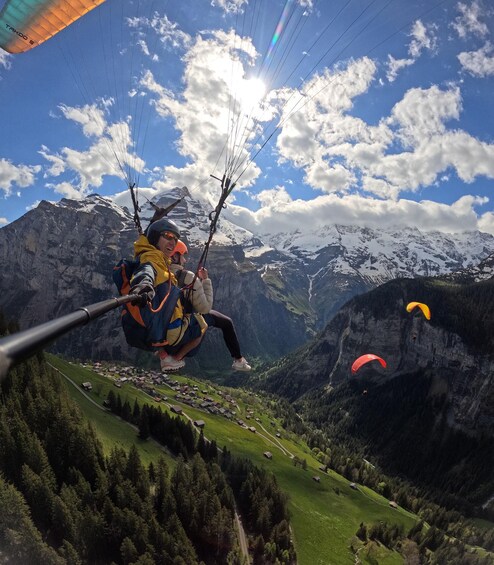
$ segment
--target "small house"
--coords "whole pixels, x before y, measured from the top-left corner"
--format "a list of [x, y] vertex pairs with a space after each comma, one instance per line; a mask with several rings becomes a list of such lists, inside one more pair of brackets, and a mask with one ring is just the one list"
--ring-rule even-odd
[[193, 422], [196, 427], [200, 428], [204, 428], [205, 424], [206, 423], [202, 420], [196, 420]]
[[320, 481], [320, 477], [318, 476], [313, 476], [312, 478], [314, 481], [319, 483]]
[[350, 488], [355, 489], [353, 490], [357, 490], [357, 486], [356, 483], [352, 483], [354, 482], [350, 483]]
[[81, 387], [85, 390], [90, 391], [92, 390], [92, 386], [91, 382], [83, 382], [81, 385]]
[[394, 501], [389, 501], [389, 505], [390, 507], [395, 509], [398, 508], [398, 504]]
[[262, 454], [268, 459], [271, 460], [272, 458], [272, 453], [268, 451], [266, 451]]
[[170, 407], [170, 410], [174, 413], [181, 415], [182, 413], [183, 412], [181, 407], [176, 405], [174, 405]]

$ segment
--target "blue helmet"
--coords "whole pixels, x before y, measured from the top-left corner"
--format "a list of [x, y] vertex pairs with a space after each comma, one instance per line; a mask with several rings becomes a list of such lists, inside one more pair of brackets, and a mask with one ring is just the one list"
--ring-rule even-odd
[[161, 233], [167, 231], [175, 234], [179, 239], [181, 235], [180, 231], [176, 223], [170, 220], [165, 217], [150, 224], [147, 229], [145, 233], [150, 244], [156, 247]]

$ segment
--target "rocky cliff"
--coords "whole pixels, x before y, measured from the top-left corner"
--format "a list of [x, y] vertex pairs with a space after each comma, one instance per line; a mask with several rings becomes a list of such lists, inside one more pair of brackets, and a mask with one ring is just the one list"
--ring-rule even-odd
[[[263, 374], [252, 379], [256, 386], [289, 399], [303, 418], [325, 432], [331, 441], [346, 443], [392, 475], [399, 475], [433, 490], [436, 497], [465, 509], [463, 502], [486, 508], [494, 491], [494, 320], [494, 277], [478, 282], [466, 282], [472, 276], [464, 277], [461, 283], [440, 279], [404, 279], [392, 281], [353, 299], [344, 306], [315, 340], [283, 359]], [[364, 353], [375, 353], [387, 362], [385, 369], [376, 361], [371, 361], [352, 374], [351, 368], [354, 360]], [[411, 301], [427, 302], [432, 312], [431, 321], [426, 320], [420, 311], [407, 312], [405, 306]]]
[[[450, 404], [449, 420], [452, 425], [467, 430], [494, 431], [494, 305], [494, 278], [478, 283], [458, 284], [438, 279], [396, 280], [353, 299], [344, 306], [315, 340], [280, 361], [263, 376], [261, 386], [295, 401], [310, 393], [328, 393], [340, 383], [350, 380], [367, 380], [380, 384], [399, 376], [426, 369], [436, 373]], [[377, 361], [366, 365], [353, 375], [350, 368], [354, 360], [364, 353], [374, 353], [386, 361], [387, 367], [383, 369]], [[432, 319], [427, 321], [420, 311], [407, 312], [404, 306], [414, 299], [431, 305]]]

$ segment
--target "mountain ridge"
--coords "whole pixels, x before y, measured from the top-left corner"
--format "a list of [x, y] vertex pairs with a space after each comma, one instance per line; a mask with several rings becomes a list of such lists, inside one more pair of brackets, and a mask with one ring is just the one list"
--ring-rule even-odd
[[[254, 234], [221, 217], [208, 256], [208, 266], [215, 290], [215, 308], [233, 317], [245, 356], [266, 360], [284, 355], [309, 339], [330, 320], [348, 299], [396, 276], [419, 276], [425, 274], [449, 274], [478, 264], [489, 257], [494, 237], [480, 232], [451, 235], [438, 233], [423, 234], [417, 230], [379, 231], [351, 226], [331, 226], [304, 234], [299, 231], [288, 234]], [[80, 201], [64, 199], [57, 203], [41, 202], [39, 206], [0, 230], [0, 259], [12, 268], [6, 270], [0, 284], [2, 295], [0, 305], [7, 314], [19, 318], [22, 327], [29, 327], [70, 311], [83, 305], [108, 298], [114, 294], [110, 271], [122, 256], [131, 256], [136, 232], [131, 213], [105, 197], [92, 195]], [[136, 352], [129, 350], [120, 331], [117, 313], [113, 313], [68, 338], [63, 338], [60, 347], [73, 357], [135, 358]], [[190, 249], [190, 268], [194, 269], [209, 232], [208, 211], [203, 203], [193, 200], [185, 187], [170, 191], [155, 203], [162, 207], [184, 197], [169, 216], [179, 224]], [[220, 335], [212, 330], [208, 335], [199, 358], [200, 364], [214, 369], [218, 360], [227, 365], [228, 356]], [[142, 205], [142, 225], [146, 226], [154, 211], [150, 204]], [[99, 339], [100, 332], [109, 337], [104, 340]]]

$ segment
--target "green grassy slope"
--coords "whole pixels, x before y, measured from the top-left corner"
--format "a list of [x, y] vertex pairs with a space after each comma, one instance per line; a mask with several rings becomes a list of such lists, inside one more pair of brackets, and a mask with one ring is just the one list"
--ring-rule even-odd
[[[54, 356], [47, 355], [48, 362], [62, 373], [71, 379], [78, 386], [75, 386], [65, 378], [63, 380], [71, 397], [76, 401], [86, 418], [90, 420], [102, 444], [105, 455], [109, 455], [113, 445], [128, 451], [132, 444], [137, 447], [143, 464], [147, 466], [151, 461], [155, 462], [161, 454], [171, 469], [177, 464], [171, 455], [154, 441], [143, 441], [139, 439], [135, 428], [112, 414], [104, 408], [102, 404], [112, 385], [106, 378], [102, 377], [91, 371], [77, 365], [73, 365]], [[80, 387], [81, 383], [90, 380], [97, 391], [93, 390], [85, 395]], [[101, 390], [97, 387], [101, 381]]]
[[[290, 496], [291, 524], [300, 565], [329, 565], [350, 564], [355, 562], [350, 546], [360, 523], [370, 524], [380, 520], [403, 524], [407, 531], [418, 518], [400, 508], [394, 510], [388, 506], [388, 501], [370, 490], [360, 486], [358, 491], [351, 489], [347, 480], [333, 472], [325, 473], [319, 470], [319, 463], [301, 439], [287, 434], [269, 413], [269, 403], [253, 394], [232, 390], [227, 390], [236, 401], [236, 418], [242, 419], [247, 425], [256, 427], [255, 433], [224, 417], [182, 404], [174, 398], [176, 393], [165, 385], [154, 387], [168, 397], [170, 403], [181, 405], [186, 415], [193, 419], [205, 420], [205, 437], [217, 442], [220, 447], [225, 446], [236, 455], [249, 458], [257, 465], [264, 466], [274, 473], [282, 488]], [[119, 389], [115, 388], [111, 379], [79, 366], [49, 356], [49, 361], [78, 386], [73, 385], [66, 380], [68, 389], [85, 414], [92, 422], [107, 452], [114, 443], [126, 448], [135, 442], [145, 463], [156, 459], [162, 451], [153, 443], [139, 441], [135, 430], [124, 422], [93, 404], [87, 396], [101, 406], [111, 388], [132, 406], [136, 398], [139, 403], [156, 403], [152, 398], [129, 384], [125, 384]], [[207, 385], [203, 382], [180, 376], [173, 376], [180, 383], [197, 384], [200, 389], [209, 389], [208, 395], [217, 400], [221, 399], [219, 387]], [[403, 559], [395, 553], [380, 546], [377, 550], [379, 563], [387, 564], [402, 563]], [[85, 395], [79, 385], [85, 381], [91, 381], [94, 389]], [[306, 461], [308, 467], [294, 466], [292, 455]], [[262, 454], [269, 450], [273, 456], [270, 461]], [[320, 482], [314, 481], [313, 476], [320, 476]], [[169, 409], [165, 403], [161, 402], [162, 409]], [[254, 411], [247, 420], [249, 409]], [[275, 437], [278, 429], [281, 437]]]

